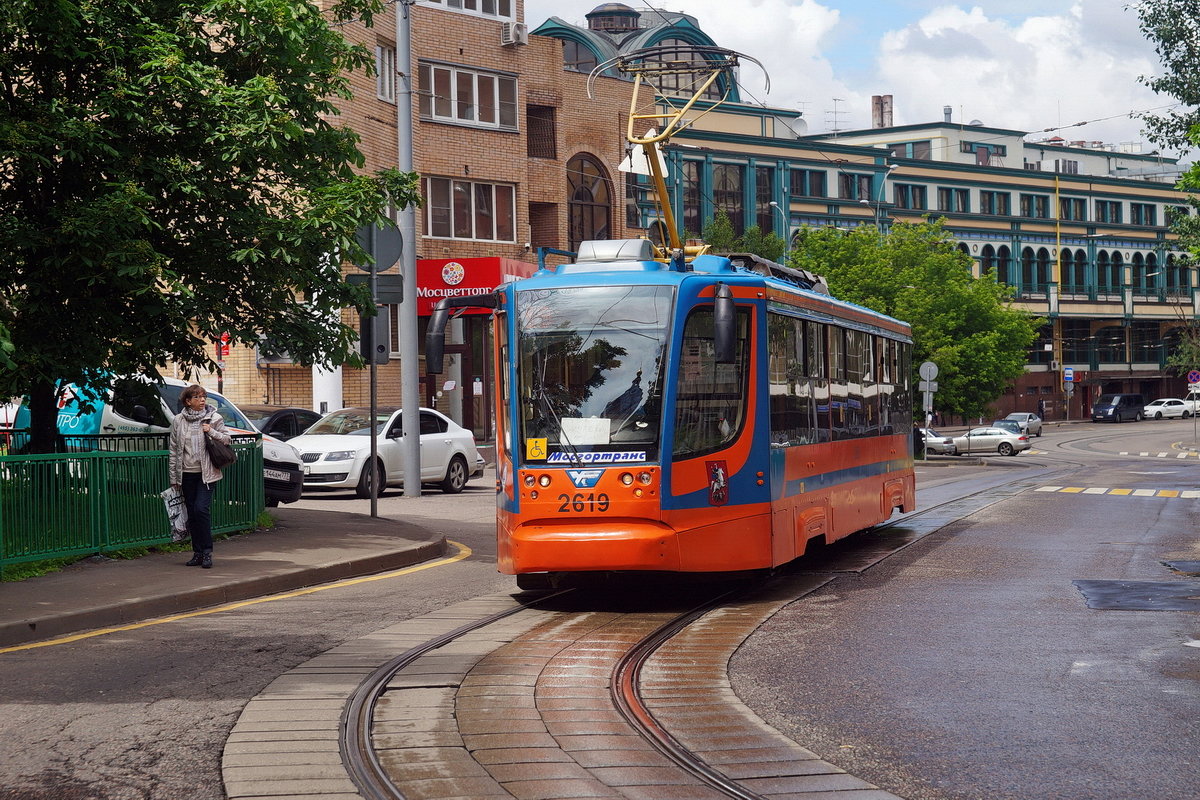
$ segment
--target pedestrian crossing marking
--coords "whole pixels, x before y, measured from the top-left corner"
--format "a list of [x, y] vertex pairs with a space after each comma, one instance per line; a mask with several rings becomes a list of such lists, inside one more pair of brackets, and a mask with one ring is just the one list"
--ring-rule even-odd
[[1200, 499], [1200, 490], [1163, 489], [1090, 487], [1056, 486], [1049, 485], [1038, 487], [1033, 491], [1041, 492], [1075, 494], [1169, 498], [1192, 499]]
[[1121, 451], [1118, 455], [1127, 456], [1147, 457], [1160, 458], [1168, 458], [1172, 457], [1179, 459], [1200, 458], [1200, 452], [1194, 451], [1175, 452], [1167, 451], [1154, 452], [1146, 451], [1137, 452], [1127, 451]]

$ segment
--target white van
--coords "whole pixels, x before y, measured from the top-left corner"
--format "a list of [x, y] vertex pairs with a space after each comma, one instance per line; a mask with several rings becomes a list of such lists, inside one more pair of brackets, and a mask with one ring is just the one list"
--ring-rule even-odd
[[[179, 396], [189, 382], [165, 377], [160, 385], [139, 377], [116, 379], [106, 397], [90, 401], [91, 411], [84, 411], [82, 405], [86, 398], [80, 396], [73, 385], [68, 385], [59, 404], [57, 427], [61, 435], [167, 433], [171, 420], [180, 408]], [[268, 506], [294, 502], [300, 498], [303, 488], [302, 462], [295, 448], [266, 434], [262, 434], [264, 477], [264, 495]], [[215, 391], [206, 389], [209, 403], [215, 406], [232, 434], [258, 434], [257, 430], [233, 403]], [[28, 415], [26, 410], [23, 417], [18, 416], [17, 428], [28, 428]]]

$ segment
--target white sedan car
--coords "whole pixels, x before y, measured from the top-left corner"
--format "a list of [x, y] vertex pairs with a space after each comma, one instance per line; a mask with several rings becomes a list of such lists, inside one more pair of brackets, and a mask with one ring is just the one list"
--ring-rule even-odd
[[[346, 408], [328, 414], [303, 433], [287, 442], [299, 451], [303, 462], [305, 488], [353, 488], [360, 497], [371, 497], [372, 470], [365, 468], [369, 460], [371, 424], [369, 408]], [[445, 493], [460, 493], [470, 478], [482, 474], [485, 462], [478, 452], [472, 433], [435, 410], [422, 408], [420, 412], [420, 458], [422, 483], [438, 484]], [[379, 408], [376, 417], [378, 471], [385, 476], [379, 487], [403, 484], [404, 439], [401, 410], [396, 408]]]
[[1162, 398], [1145, 405], [1143, 409], [1143, 414], [1146, 419], [1181, 418], [1188, 419], [1191, 415], [1190, 405], [1181, 399], [1173, 398]]

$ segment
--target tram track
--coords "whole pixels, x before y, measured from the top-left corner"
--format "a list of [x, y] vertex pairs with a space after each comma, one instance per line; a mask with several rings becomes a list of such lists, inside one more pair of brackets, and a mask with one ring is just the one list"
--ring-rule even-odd
[[[569, 796], [628, 798], [821, 798], [888, 798], [893, 796], [841, 770], [770, 727], [734, 695], [726, 674], [727, 661], [751, 633], [780, 609], [848, 573], [861, 572], [943, 526], [1034, 485], [1044, 473], [939, 501], [796, 562], [767, 580], [697, 589], [653, 584], [642, 593], [618, 583], [601, 592], [573, 589], [535, 597], [500, 595], [478, 598], [389, 628], [339, 647], [281, 677], [247, 707], [248, 734], [270, 709], [280, 715], [289, 703], [333, 705], [335, 695], [311, 676], [334, 673], [348, 687], [329, 725], [345, 778], [321, 782], [324, 789], [379, 800], [449, 797], [536, 799]], [[327, 723], [305, 722], [306, 738], [322, 737]]]

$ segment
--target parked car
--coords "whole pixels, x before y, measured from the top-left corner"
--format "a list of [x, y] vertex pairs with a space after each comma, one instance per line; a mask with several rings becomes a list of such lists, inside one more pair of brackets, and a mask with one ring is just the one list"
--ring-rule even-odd
[[994, 420], [990, 423], [990, 427], [1001, 428], [1016, 433], [1023, 434], [1027, 433], [1022, 428], [1021, 424], [1016, 420], [1008, 419], [1004, 419]]
[[[327, 488], [353, 488], [360, 497], [371, 496], [371, 470], [365, 469], [370, 453], [371, 414], [369, 408], [345, 408], [327, 415], [289, 443], [299, 451], [304, 464], [304, 485], [306, 489]], [[469, 479], [483, 473], [485, 461], [478, 453], [472, 433], [435, 410], [422, 408], [420, 412], [420, 454], [422, 483], [438, 484], [445, 493], [460, 493]], [[377, 434], [378, 469], [385, 476], [380, 487], [403, 484], [403, 437], [401, 409], [394, 408], [378, 408], [374, 423]]]
[[249, 420], [260, 432], [268, 434], [282, 441], [287, 441], [303, 433], [321, 418], [321, 414], [312, 410], [295, 407], [284, 407], [268, 405], [241, 405], [241, 409]]
[[1091, 418], [1093, 422], [1105, 421], [1120, 422], [1126, 419], [1137, 421], [1144, 419], [1143, 411], [1145, 404], [1143, 395], [1134, 393], [1116, 393], [1101, 395], [1093, 404], [1091, 412]]
[[1021, 426], [1022, 432], [1028, 435], [1040, 437], [1042, 435], [1043, 421], [1037, 414], [1026, 412], [1015, 412], [1008, 415], [1005, 419], [1017, 421]]
[[955, 455], [957, 451], [952, 438], [941, 434], [930, 428], [922, 428], [926, 452], [932, 454]]
[[1181, 399], [1175, 398], [1162, 398], [1153, 401], [1143, 407], [1143, 416], [1148, 419], [1181, 418], [1187, 419], [1193, 415], [1190, 404]]
[[1031, 445], [1027, 435], [995, 426], [973, 428], [964, 435], [955, 437], [953, 442], [959, 454], [982, 453], [994, 452], [1004, 456], [1015, 455], [1019, 452], [1030, 449]]

